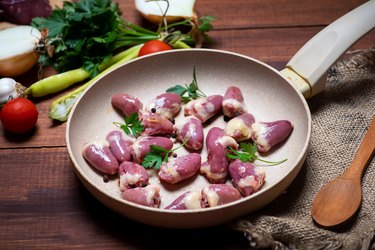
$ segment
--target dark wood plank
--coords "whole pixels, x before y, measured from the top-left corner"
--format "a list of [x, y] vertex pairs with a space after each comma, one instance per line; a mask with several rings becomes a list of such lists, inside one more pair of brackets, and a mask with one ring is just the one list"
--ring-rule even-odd
[[[264, 62], [274, 67], [279, 70], [283, 69], [285, 65], [304, 44], [325, 27], [297, 27], [295, 28], [250, 29], [238, 30], [225, 30], [213, 31], [211, 34], [214, 40], [213, 44], [209, 45], [210, 48], [225, 50], [234, 52], [249, 56]], [[375, 46], [375, 30], [373, 30], [356, 42], [349, 50], [366, 49]]]
[[[218, 249], [244, 249], [248, 247], [248, 243], [242, 235], [228, 229], [226, 225], [207, 229], [185, 230], [173, 230], [149, 227], [127, 219], [113, 212], [99, 202], [85, 189], [76, 176], [65, 147], [65, 123], [57, 123], [48, 118], [49, 107], [53, 100], [68, 91], [34, 100], [40, 113], [36, 129], [24, 135], [14, 135], [4, 132], [0, 124], [0, 190], [0, 249], [71, 249], [76, 248], [87, 249], [91, 248], [108, 249], [193, 249], [197, 248]], [[207, 47], [237, 52], [263, 61], [278, 69], [282, 69], [285, 64], [305, 42], [325, 26], [366, 0], [319, 1], [275, 0], [238, 0], [234, 1], [216, 0], [197, 0], [197, 10], [199, 14], [215, 15], [214, 29], [211, 33], [215, 43]], [[134, 10], [134, 1], [126, 1], [118, 0], [125, 19], [134, 23], [148, 25]], [[372, 31], [353, 46], [351, 50], [368, 48], [375, 45], [375, 31]], [[18, 79], [21, 83], [30, 84], [37, 79], [37, 67]], [[171, 239], [180, 243], [171, 246]], [[42, 74], [48, 75], [54, 72], [48, 71]]]
[[[217, 18], [214, 24], [216, 29], [225, 29], [258, 27], [275, 27], [298, 26], [309, 26], [326, 25], [363, 3], [367, 0], [344, 0], [340, 1], [334, 0], [319, 1], [309, 0], [305, 1], [293, 0], [246, 0], [228, 1], [206, 0], [196, 0], [196, 9], [199, 15], [211, 15]], [[139, 23], [143, 21], [137, 12], [133, 12], [134, 6], [134, 1], [118, 1], [123, 12], [122, 16], [129, 21]]]
[[66, 249], [79, 248], [88, 249], [92, 248], [131, 249], [175, 249], [170, 239], [174, 238], [174, 242], [178, 242], [179, 248], [184, 249], [206, 248], [211, 249], [237, 249], [248, 245], [244, 238], [241, 234], [227, 228], [227, 225], [205, 229], [187, 230], [176, 230], [156, 228], [140, 224], [125, 218], [110, 210], [95, 199], [83, 186], [75, 174], [65, 148], [44, 148], [37, 149], [0, 150], [0, 169], [4, 174], [0, 175], [0, 189], [2, 190], [0, 198], [0, 249], [15, 249], [28, 247], [34, 249]]

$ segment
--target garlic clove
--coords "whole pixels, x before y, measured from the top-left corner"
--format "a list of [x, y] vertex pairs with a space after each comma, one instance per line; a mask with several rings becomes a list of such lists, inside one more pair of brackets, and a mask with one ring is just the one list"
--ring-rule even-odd
[[[194, 11], [195, 0], [169, 0], [169, 6], [166, 15], [166, 19], [168, 23], [172, 23], [181, 20], [185, 18], [191, 18], [196, 16], [196, 13]], [[166, 1], [153, 1], [139, 0], [135, 0], [135, 6], [136, 8], [144, 18], [153, 23], [159, 24], [160, 23], [168, 5]]]
[[8, 100], [13, 99], [18, 97], [22, 97], [24, 96], [24, 92], [26, 88], [19, 83], [17, 83], [14, 79], [10, 78], [1, 78], [0, 81], [0, 106], [1, 106], [7, 102]]
[[8, 101], [9, 99], [13, 98], [13, 96], [17, 94], [16, 87], [16, 81], [11, 78], [1, 78], [0, 81], [0, 103], [4, 103]]

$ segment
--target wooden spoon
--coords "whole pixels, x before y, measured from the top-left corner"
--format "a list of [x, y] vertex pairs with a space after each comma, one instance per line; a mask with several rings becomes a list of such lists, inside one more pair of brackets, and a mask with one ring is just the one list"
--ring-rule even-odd
[[312, 216], [315, 222], [323, 227], [334, 227], [350, 219], [356, 212], [360, 206], [362, 197], [361, 184], [362, 174], [372, 158], [375, 150], [375, 116], [374, 116], [371, 124], [358, 150], [350, 167], [340, 176], [325, 185], [317, 194], [312, 205]]

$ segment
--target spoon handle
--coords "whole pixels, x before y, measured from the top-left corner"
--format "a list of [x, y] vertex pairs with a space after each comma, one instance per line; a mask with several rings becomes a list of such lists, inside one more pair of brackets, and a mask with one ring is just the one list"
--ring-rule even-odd
[[375, 117], [374, 115], [372, 122], [365, 135], [353, 160], [349, 168], [343, 173], [342, 177], [347, 178], [357, 178], [360, 180], [365, 169], [369, 163], [373, 156], [375, 151]]

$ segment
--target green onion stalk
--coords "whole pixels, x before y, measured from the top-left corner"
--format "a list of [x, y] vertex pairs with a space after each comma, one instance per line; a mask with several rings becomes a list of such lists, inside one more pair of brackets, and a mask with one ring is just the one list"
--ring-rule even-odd
[[49, 114], [49, 117], [53, 119], [58, 120], [63, 122], [67, 120], [70, 112], [73, 106], [84, 91], [88, 87], [94, 82], [102, 76], [102, 75], [115, 68], [137, 57], [139, 51], [142, 45], [136, 45], [120, 53], [122, 54], [117, 57], [118, 59], [121, 55], [121, 59], [117, 61], [109, 67], [107, 68], [98, 75], [76, 89], [69, 93], [59, 98], [52, 102]]

